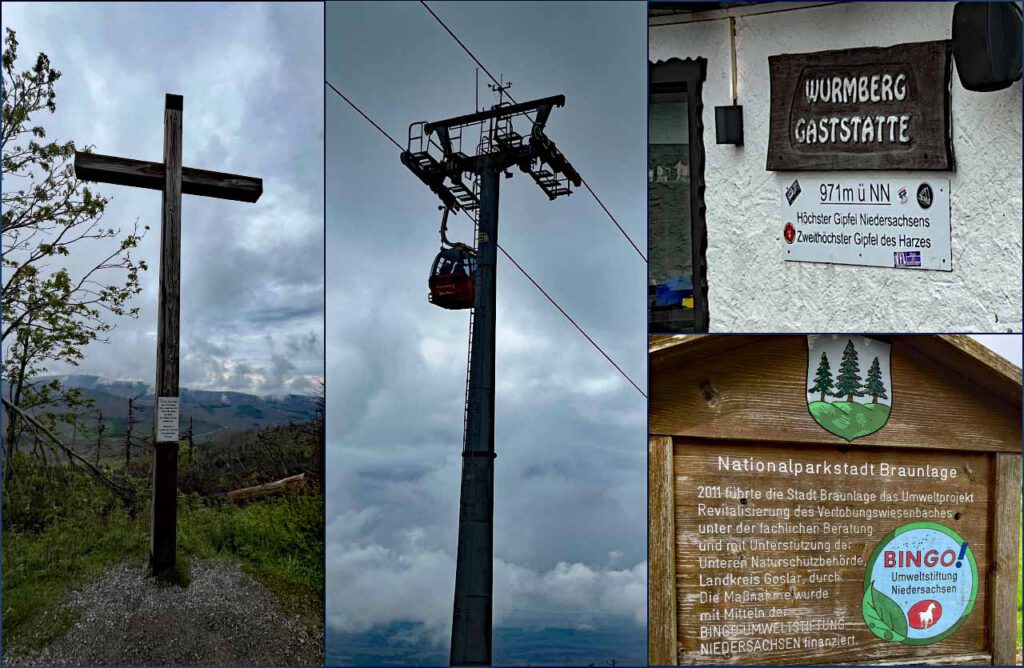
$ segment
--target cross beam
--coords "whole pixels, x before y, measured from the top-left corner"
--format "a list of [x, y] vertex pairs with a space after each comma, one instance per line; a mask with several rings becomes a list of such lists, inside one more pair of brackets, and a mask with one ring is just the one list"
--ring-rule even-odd
[[131, 186], [162, 191], [161, 244], [155, 393], [156, 401], [150, 554], [150, 568], [155, 575], [174, 569], [176, 558], [177, 469], [180, 436], [179, 379], [181, 212], [182, 193], [246, 202], [256, 202], [262, 194], [262, 179], [182, 167], [182, 132], [183, 98], [179, 95], [168, 94], [165, 100], [163, 162], [157, 163], [88, 153], [76, 152], [74, 165], [76, 177], [81, 180]]
[[[76, 151], [74, 165], [76, 176], [81, 180], [131, 186], [155, 190], [163, 190], [165, 178], [165, 164]], [[262, 196], [262, 179], [186, 167], [182, 167], [182, 194], [187, 194], [254, 203]]]
[[545, 115], [545, 122], [551, 106], [563, 107], [565, 103], [565, 95], [556, 95], [531, 101], [503, 106], [497, 106], [488, 110], [460, 116], [440, 121], [425, 124], [424, 131], [429, 134], [439, 129], [450, 129], [455, 127], [469, 125], [492, 119], [508, 117], [515, 115], [527, 113], [545, 107], [549, 108]]

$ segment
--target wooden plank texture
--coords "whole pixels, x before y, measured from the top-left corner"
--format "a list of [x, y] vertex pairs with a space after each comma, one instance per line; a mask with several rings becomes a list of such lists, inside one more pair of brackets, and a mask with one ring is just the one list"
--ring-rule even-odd
[[[1021, 406], [1022, 370], [970, 336], [957, 334], [939, 335], [909, 335], [897, 335], [909, 345], [960, 375], [983, 387], [1011, 406]], [[743, 345], [747, 345], [767, 335], [722, 335], [689, 334], [685, 335], [650, 335], [649, 340], [649, 351], [652, 369], [668, 368], [683, 360], [694, 358], [698, 359]]]
[[[165, 169], [162, 163], [151, 162], [83, 152], [75, 152], [75, 173], [80, 180], [124, 185], [156, 190], [163, 190], [165, 178]], [[256, 202], [262, 194], [262, 179], [258, 178], [198, 169], [182, 167], [182, 193], [245, 202]]]
[[[158, 309], [156, 376], [155, 391], [157, 397], [179, 397], [180, 269], [181, 217], [182, 97], [175, 95], [167, 95], [165, 114], [164, 154], [165, 176], [162, 193], [161, 249]], [[156, 574], [169, 569], [175, 564], [176, 543], [177, 466], [179, 442], [176, 438], [173, 442], [156, 442], [153, 472], [151, 545], [150, 564]]]
[[966, 335], [939, 335], [937, 336], [907, 336], [906, 341], [911, 347], [951, 370], [955, 375], [968, 379], [991, 397], [999, 399], [1019, 412], [1021, 407], [1021, 369], [995, 353], [978, 341]]
[[[898, 45], [770, 56], [771, 110], [767, 170], [950, 170], [954, 169], [950, 113], [951, 49], [948, 40]], [[851, 141], [862, 126], [871, 126], [871, 136], [860, 135], [860, 141]], [[815, 141], [802, 140], [810, 123], [814, 125]], [[828, 141], [818, 140], [823, 121]], [[820, 97], [810, 92], [825, 89]]]
[[[992, 658], [990, 653], [973, 653], [972, 654], [935, 657], [929, 657], [927, 661], [927, 665], [942, 665], [969, 666], [988, 665], [992, 664]], [[873, 665], [896, 666], [917, 666], [922, 665], [921, 659], [902, 659], [904, 660], [870, 661], [860, 661], [852, 662], [848, 665]]]
[[[988, 650], [989, 580], [993, 574], [991, 563], [993, 455], [900, 449], [863, 449], [844, 447], [788, 447], [770, 443], [699, 442], [676, 438], [674, 450], [678, 656], [680, 664], [804, 664], [902, 661], [985, 654]], [[894, 529], [917, 520], [946, 525], [966, 540], [977, 562], [977, 602], [959, 629], [939, 642], [921, 647], [881, 640], [868, 629], [861, 614], [867, 563], [877, 544]], [[723, 455], [736, 462], [749, 457], [761, 463], [795, 461], [804, 465], [827, 461], [831, 467], [859, 467], [859, 474], [821, 469], [799, 475], [772, 469], [743, 471], [721, 464]], [[920, 470], [931, 467], [931, 477], [885, 472], [884, 465], [900, 465]], [[768, 643], [754, 650], [746, 642]], [[734, 582], [733, 577], [757, 578]]]
[[[722, 439], [787, 441], [796, 444], [832, 443], [845, 444], [844, 440], [831, 434], [818, 425], [808, 411], [806, 399], [807, 341], [803, 335], [783, 336], [712, 336], [663, 350], [651, 360], [649, 432], [656, 434]], [[951, 368], [917, 350], [910, 342], [921, 337], [880, 336], [892, 344], [892, 411], [887, 423], [878, 431], [853, 442], [858, 446], [886, 446], [977, 451], [1021, 452], [1020, 404], [1010, 405], [997, 398], [957, 368]]]
[[1022, 463], [1020, 454], [997, 454], [995, 465], [993, 524], [993, 576], [990, 582], [992, 601], [990, 617], [990, 636], [992, 663], [996, 665], [1013, 665], [1016, 661], [1016, 641], [1017, 591], [1021, 578], [1018, 568], [1019, 545], [1021, 528], [1021, 505]]
[[180, 96], [168, 95], [168, 107], [165, 111], [164, 163], [166, 167], [162, 192], [161, 246], [157, 340], [156, 397], [177, 397], [179, 390], [180, 281], [181, 231], [181, 197], [182, 113]]
[[648, 579], [649, 592], [648, 601], [649, 665], [676, 665], [676, 588], [671, 584], [675, 582], [675, 549], [673, 443], [672, 438], [652, 436], [649, 440], [648, 466], [649, 470], [648, 492], [649, 496], [648, 531], [649, 548], [648, 557], [649, 570]]

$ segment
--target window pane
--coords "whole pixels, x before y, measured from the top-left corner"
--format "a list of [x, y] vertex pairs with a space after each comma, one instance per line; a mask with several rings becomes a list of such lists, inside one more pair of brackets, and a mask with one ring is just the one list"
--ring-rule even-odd
[[666, 325], [673, 321], [676, 326], [685, 326], [682, 321], [692, 322], [693, 299], [692, 294], [693, 265], [692, 258], [691, 182], [690, 178], [687, 104], [685, 100], [652, 101], [649, 107], [649, 261], [650, 301], [652, 309], [652, 328], [657, 320]]

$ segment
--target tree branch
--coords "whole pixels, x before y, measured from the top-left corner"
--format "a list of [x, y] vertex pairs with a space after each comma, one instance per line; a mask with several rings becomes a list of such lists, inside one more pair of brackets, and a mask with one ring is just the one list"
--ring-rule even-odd
[[76, 459], [85, 466], [92, 475], [103, 484], [113, 491], [125, 501], [131, 501], [131, 492], [121, 487], [105, 477], [99, 469], [65, 445], [57, 436], [44, 425], [5, 398], [0, 397], [3, 405], [8, 411], [13, 411], [48, 437], [54, 443], [60, 447], [68, 456]]

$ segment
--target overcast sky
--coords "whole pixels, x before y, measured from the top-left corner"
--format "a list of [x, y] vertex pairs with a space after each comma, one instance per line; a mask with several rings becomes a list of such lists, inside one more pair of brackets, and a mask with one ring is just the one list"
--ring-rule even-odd
[[[426, 301], [428, 269], [439, 247], [437, 198], [399, 162], [399, 151], [332, 92], [327, 98], [328, 354], [328, 626], [333, 633], [361, 634], [404, 620], [416, 624], [390, 643], [447, 658], [453, 596], [468, 315], [434, 308]], [[498, 268], [494, 612], [496, 627], [564, 628], [611, 628], [642, 649], [633, 661], [643, 661], [646, 638], [646, 407], [643, 397], [616, 372], [506, 259], [499, 258]], [[512, 95], [519, 101], [565, 93], [566, 107], [554, 110], [546, 130], [642, 248], [646, 248], [646, 21], [644, 4], [504, 3], [433, 3], [432, 7], [493, 72], [513, 82]], [[643, 388], [646, 374], [646, 266], [586, 191], [550, 202], [528, 176], [516, 171], [512, 179], [501, 179], [500, 242], [588, 331]], [[327, 78], [403, 144], [409, 124], [469, 113], [474, 109], [474, 63], [419, 3], [345, 3], [327, 5]], [[461, 215], [451, 223], [450, 238], [470, 242], [471, 224]], [[330, 659], [343, 661], [349, 650], [327, 639]], [[495, 662], [516, 658], [496, 639]], [[480, 105], [494, 104], [481, 72]], [[600, 654], [586, 662], [624, 658]]]
[[[63, 74], [57, 85], [57, 111], [31, 120], [45, 125], [50, 139], [94, 146], [97, 153], [154, 161], [162, 160], [164, 93], [184, 95], [183, 162], [187, 166], [262, 177], [265, 192], [256, 205], [185, 195], [182, 215], [181, 384], [196, 389], [227, 389], [261, 394], [308, 393], [314, 379], [323, 377], [323, 10], [321, 4], [165, 3], [3, 3], [3, 26], [17, 30], [20, 70], [29, 67], [42, 50]], [[142, 309], [138, 321], [120, 320], [107, 345], [91, 345], [78, 371], [120, 379], [154, 381], [161, 193], [100, 183], [93, 189], [113, 198], [102, 224], [129, 230], [134, 221], [152, 227], [136, 255], [151, 265], [135, 304]], [[79, 269], [100, 250], [82, 247], [69, 262]]]
[[1022, 348], [1020, 335], [972, 335], [972, 337], [1017, 366], [1020, 367], [1022, 363]]

